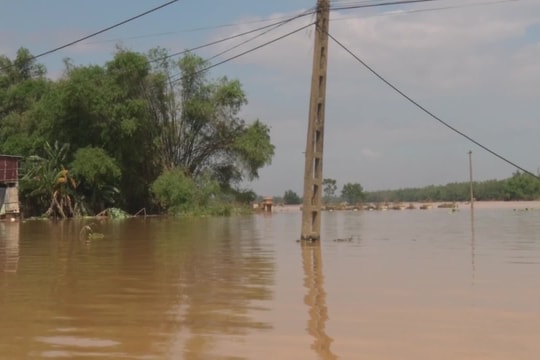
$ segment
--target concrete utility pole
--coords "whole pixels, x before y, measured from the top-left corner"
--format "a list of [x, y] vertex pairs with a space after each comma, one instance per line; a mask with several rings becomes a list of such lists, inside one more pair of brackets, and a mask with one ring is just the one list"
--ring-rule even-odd
[[306, 145], [303, 202], [301, 240], [320, 240], [322, 178], [323, 160], [324, 124], [328, 49], [328, 39], [330, 4], [330, 0], [317, 0], [317, 10], [314, 49], [308, 129]]

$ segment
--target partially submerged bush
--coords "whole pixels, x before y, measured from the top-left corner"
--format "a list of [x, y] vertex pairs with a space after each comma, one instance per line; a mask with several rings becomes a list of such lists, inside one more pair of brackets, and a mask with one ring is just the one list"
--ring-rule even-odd
[[221, 193], [219, 184], [208, 176], [204, 175], [199, 178], [197, 183], [180, 169], [175, 169], [164, 172], [152, 185], [151, 189], [160, 206], [165, 209], [168, 213], [173, 215], [184, 214], [197, 214], [201, 215], [208, 214], [224, 215], [228, 214], [232, 210], [224, 208], [232, 206], [221, 201]]

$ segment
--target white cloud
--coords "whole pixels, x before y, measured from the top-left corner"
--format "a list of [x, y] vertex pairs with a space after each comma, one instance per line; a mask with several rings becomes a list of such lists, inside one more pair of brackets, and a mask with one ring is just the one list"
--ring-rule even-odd
[[[403, 85], [418, 87], [426, 92], [435, 90], [450, 93], [476, 90], [487, 82], [502, 83], [518, 75], [517, 68], [523, 55], [516, 54], [506, 48], [509, 44], [522, 38], [529, 27], [539, 22], [539, 18], [533, 11], [532, 7], [539, 11], [539, 6], [509, 3], [479, 8], [456, 9], [437, 12], [348, 19], [331, 23], [331, 34], [370, 64], [393, 79], [403, 80]], [[281, 74], [305, 73], [310, 71], [313, 30], [303, 30], [298, 34], [239, 59], [242, 64], [253, 64]], [[350, 56], [331, 42], [330, 68], [336, 67], [343, 72], [358, 72], [363, 71]], [[308, 22], [307, 18], [287, 25], [251, 43], [244, 45], [246, 49], [288, 32]], [[526, 58], [527, 63], [536, 71], [540, 67]], [[501, 72], [499, 79], [493, 79], [493, 72]], [[520, 13], [511, 7], [521, 9]]]
[[368, 159], [376, 159], [381, 157], [382, 155], [382, 154], [369, 148], [365, 147], [361, 150], [362, 157], [363, 156]]

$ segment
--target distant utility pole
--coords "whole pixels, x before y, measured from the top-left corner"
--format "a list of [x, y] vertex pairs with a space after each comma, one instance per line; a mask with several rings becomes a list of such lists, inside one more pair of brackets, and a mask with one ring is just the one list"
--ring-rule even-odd
[[469, 158], [469, 165], [470, 185], [470, 199], [471, 211], [475, 210], [474, 209], [474, 202], [473, 183], [473, 177], [472, 158], [472, 151], [470, 151], [468, 152]]
[[320, 240], [322, 178], [323, 162], [324, 125], [328, 48], [328, 39], [330, 4], [330, 0], [317, 0], [317, 9], [314, 48], [308, 128], [306, 145], [303, 202], [301, 240]]

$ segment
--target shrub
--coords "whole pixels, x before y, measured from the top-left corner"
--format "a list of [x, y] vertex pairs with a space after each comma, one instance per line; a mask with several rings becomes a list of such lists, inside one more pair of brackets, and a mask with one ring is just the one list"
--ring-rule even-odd
[[151, 190], [159, 204], [162, 207], [172, 214], [178, 214], [195, 207], [196, 196], [197, 190], [196, 185], [192, 179], [185, 175], [185, 173], [180, 169], [174, 169], [165, 172], [157, 178], [155, 182], [151, 185]]

